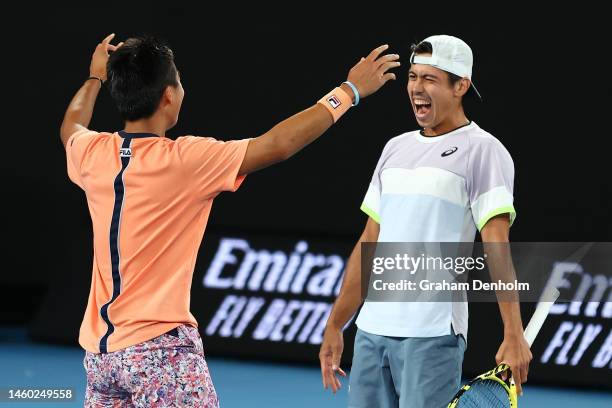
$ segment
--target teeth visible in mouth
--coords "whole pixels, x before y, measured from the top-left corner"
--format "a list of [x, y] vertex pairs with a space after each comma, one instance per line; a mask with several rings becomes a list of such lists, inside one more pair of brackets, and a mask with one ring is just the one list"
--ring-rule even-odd
[[427, 112], [428, 112], [431, 107], [431, 103], [424, 100], [415, 100], [414, 103], [417, 115], [423, 115]]

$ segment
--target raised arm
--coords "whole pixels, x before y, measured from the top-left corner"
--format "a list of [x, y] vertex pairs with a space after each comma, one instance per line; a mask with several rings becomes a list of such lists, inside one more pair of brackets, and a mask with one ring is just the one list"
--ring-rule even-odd
[[[248, 149], [239, 172], [240, 175], [247, 174], [287, 159], [322, 135], [334, 122], [332, 115], [323, 104], [318, 103], [313, 106], [281, 122], [262, 135], [249, 141]], [[348, 79], [357, 88], [360, 98], [364, 98], [376, 92], [388, 81], [396, 78], [395, 74], [386, 72], [390, 69], [399, 66], [399, 55], [391, 54], [380, 56], [389, 46], [383, 45], [373, 50], [366, 58], [362, 58], [349, 72]], [[355, 96], [351, 88], [343, 83], [341, 87], [355, 102]]]
[[64, 147], [71, 135], [78, 131], [87, 129], [92, 117], [95, 102], [103, 81], [106, 81], [106, 65], [109, 55], [109, 51], [115, 51], [122, 43], [115, 46], [109, 43], [115, 37], [113, 33], [104, 39], [96, 48], [92, 57], [90, 68], [90, 79], [87, 79], [72, 99], [67, 109], [61, 126], [60, 133], [61, 140]]

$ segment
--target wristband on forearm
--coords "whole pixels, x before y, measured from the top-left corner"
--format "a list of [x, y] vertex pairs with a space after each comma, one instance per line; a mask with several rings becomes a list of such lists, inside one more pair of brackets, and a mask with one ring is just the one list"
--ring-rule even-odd
[[331, 114], [333, 118], [333, 122], [336, 123], [339, 118], [352, 106], [352, 99], [341, 87], [337, 87], [322, 98], [317, 102], [323, 105]]

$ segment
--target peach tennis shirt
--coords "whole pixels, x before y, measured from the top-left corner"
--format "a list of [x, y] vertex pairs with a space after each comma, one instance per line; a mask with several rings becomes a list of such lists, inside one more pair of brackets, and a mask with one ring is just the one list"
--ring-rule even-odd
[[80, 330], [79, 343], [85, 350], [96, 353], [112, 352], [156, 337], [182, 324], [198, 327], [196, 320], [190, 311], [190, 292], [195, 262], [214, 199], [221, 191], [235, 191], [244, 179], [238, 173], [247, 149], [249, 139], [226, 142], [204, 137], [186, 136], [174, 140], [147, 133], [108, 133], [83, 130], [72, 135], [66, 145], [68, 177], [85, 191], [93, 226], [93, 265], [91, 287], [87, 306]]

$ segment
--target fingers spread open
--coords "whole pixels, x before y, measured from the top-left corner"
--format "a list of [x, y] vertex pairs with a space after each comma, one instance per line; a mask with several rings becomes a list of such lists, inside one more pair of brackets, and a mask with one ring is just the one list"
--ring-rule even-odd
[[366, 59], [371, 61], [375, 61], [381, 53], [387, 49], [388, 49], [389, 46], [386, 44], [376, 48], [372, 51], [370, 53], [367, 57]]
[[393, 73], [387, 73], [383, 75], [382, 78], [383, 83], [385, 83], [389, 81], [390, 80], [396, 80], [396, 75]]
[[389, 70], [390, 69], [398, 67], [401, 65], [399, 61], [390, 61], [392, 62], [388, 62], [381, 64], [379, 68], [378, 67], [378, 72], [382, 74]]
[[377, 63], [382, 64], [387, 62], [396, 61], [399, 59], [399, 55], [397, 54], [385, 54], [376, 60]]

